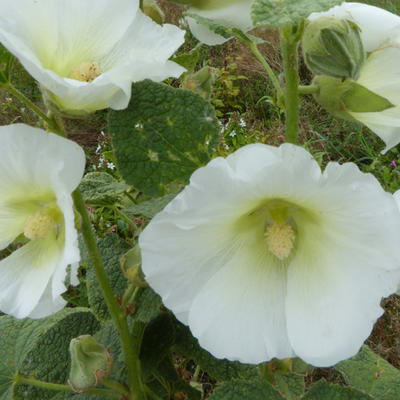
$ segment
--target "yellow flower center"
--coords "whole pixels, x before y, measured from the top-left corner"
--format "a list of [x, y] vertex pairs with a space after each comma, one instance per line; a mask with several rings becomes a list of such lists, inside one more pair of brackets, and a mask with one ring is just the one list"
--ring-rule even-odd
[[269, 251], [279, 259], [282, 260], [286, 259], [290, 254], [293, 248], [294, 244], [295, 237], [295, 233], [291, 225], [284, 221], [278, 221], [280, 222], [274, 220], [273, 223], [267, 226], [266, 230], [264, 234], [265, 240]]
[[24, 230], [24, 234], [27, 238], [32, 240], [37, 239], [43, 238], [56, 224], [54, 217], [48, 210], [40, 210], [29, 216], [25, 223]]
[[92, 81], [96, 78], [102, 73], [100, 65], [98, 62], [85, 62], [72, 69], [69, 75], [69, 78], [85, 82], [90, 82]]

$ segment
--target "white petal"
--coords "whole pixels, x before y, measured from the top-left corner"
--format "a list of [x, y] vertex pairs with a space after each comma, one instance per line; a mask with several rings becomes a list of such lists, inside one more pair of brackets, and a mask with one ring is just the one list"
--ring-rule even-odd
[[35, 203], [40, 200], [47, 201], [55, 200], [54, 187], [60, 180], [68, 192], [72, 192], [78, 185], [82, 177], [85, 163], [85, 156], [83, 151], [76, 143], [40, 129], [21, 124], [0, 127], [0, 248], [4, 248], [22, 232], [27, 217], [35, 211]]
[[28, 317], [40, 301], [46, 301], [42, 296], [45, 291], [49, 281], [60, 260], [62, 253], [57, 242], [51, 236], [45, 239], [32, 241], [22, 247], [0, 262], [0, 272], [1, 276], [0, 287], [0, 310], [17, 318], [23, 318]]
[[379, 305], [381, 298], [389, 295], [395, 291], [400, 277], [400, 255], [398, 249], [400, 237], [400, 213], [391, 195], [383, 191], [376, 179], [369, 175], [363, 174], [352, 164], [339, 165], [331, 162], [324, 173], [322, 197], [317, 195], [315, 199], [318, 218], [308, 221], [306, 217], [296, 220], [299, 229], [298, 236], [297, 252], [289, 267], [286, 310], [289, 340], [296, 354], [307, 362], [320, 367], [330, 366], [355, 354], [369, 335], [376, 320], [383, 312]]
[[376, 49], [385, 42], [393, 39], [393, 30], [400, 27], [400, 17], [383, 9], [369, 5], [358, 3], [349, 3], [345, 2], [340, 5], [332, 8], [326, 12], [317, 13], [313, 13], [308, 17], [310, 20], [314, 20], [324, 15], [331, 15], [343, 19], [348, 19], [357, 23], [361, 29], [361, 37], [366, 51], [372, 51]]
[[[251, 17], [251, 0], [238, 0], [227, 6], [210, 9], [200, 9], [193, 7], [188, 10], [189, 13], [197, 14], [202, 17], [210, 19], [224, 26], [235, 27], [240, 29], [246, 32], [253, 28]], [[216, 34], [201, 24], [197, 23], [193, 18], [188, 17], [187, 20], [190, 29], [193, 35], [200, 41], [208, 45], [214, 45], [221, 44], [228, 40], [220, 35]]]
[[350, 113], [353, 117], [365, 125], [370, 129], [384, 141], [386, 145], [385, 149], [381, 152], [384, 154], [393, 147], [400, 143], [400, 105], [386, 110], [382, 112], [366, 113]]
[[400, 47], [387, 47], [373, 52], [368, 58], [361, 71], [361, 74], [357, 82], [377, 94], [387, 99], [395, 105], [400, 105], [400, 73], [399, 69], [400, 61]]
[[[109, 107], [121, 109], [126, 107], [130, 99], [132, 82], [147, 78], [159, 81], [171, 76], [176, 78], [186, 70], [168, 59], [184, 40], [184, 31], [169, 24], [161, 27], [143, 14], [138, 8], [138, 0], [70, 0], [21, 0], [18, 5], [11, 1], [0, 2], [0, 40], [21, 62], [27, 70], [50, 94], [45, 95], [65, 111], [86, 113]], [[103, 73], [91, 82], [81, 82], [68, 78], [71, 70], [86, 62], [98, 62]]]

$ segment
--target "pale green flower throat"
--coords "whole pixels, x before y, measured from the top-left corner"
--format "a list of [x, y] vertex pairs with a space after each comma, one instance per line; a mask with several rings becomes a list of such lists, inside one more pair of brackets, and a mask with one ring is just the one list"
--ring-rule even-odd
[[69, 78], [85, 82], [91, 82], [100, 75], [101, 75], [102, 71], [99, 63], [94, 61], [95, 62], [84, 62], [72, 69], [69, 75]]
[[39, 210], [30, 215], [27, 219], [24, 226], [24, 234], [26, 238], [33, 240], [42, 238], [46, 236], [50, 231], [54, 229], [57, 236], [61, 226], [62, 218], [62, 214], [58, 208], [51, 207], [47, 207]]

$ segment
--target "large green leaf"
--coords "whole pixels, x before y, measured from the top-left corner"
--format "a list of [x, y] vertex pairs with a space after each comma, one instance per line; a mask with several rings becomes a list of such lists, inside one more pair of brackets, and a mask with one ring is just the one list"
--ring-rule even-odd
[[160, 296], [156, 293], [149, 287], [148, 288], [142, 289], [139, 295], [135, 300], [136, 310], [132, 318], [136, 320], [144, 323], [148, 323], [159, 315], [161, 311], [160, 309], [162, 302]]
[[262, 0], [254, 0], [252, 7], [252, 17], [254, 25], [259, 25], [271, 27], [278, 27], [287, 24], [297, 24], [309, 16], [313, 12], [320, 12], [325, 11], [336, 5], [341, 4], [343, 0]]
[[81, 180], [80, 188], [84, 200], [86, 204], [96, 204], [94, 205], [112, 204], [117, 200], [117, 196], [129, 189], [129, 186], [123, 182], [119, 182], [109, 174], [104, 172], [93, 172], [88, 174]]
[[[98, 240], [98, 245], [101, 257], [104, 264], [106, 273], [116, 298], [120, 298], [126, 290], [128, 282], [122, 272], [119, 261], [122, 255], [126, 253], [131, 247], [131, 246], [117, 235], [112, 233], [107, 235], [102, 239]], [[104, 321], [111, 318], [95, 273], [94, 269], [88, 260], [87, 283], [88, 299], [93, 313], [95, 314], [98, 319]]]
[[42, 380], [57, 383], [66, 383], [69, 370], [69, 344], [71, 339], [83, 334], [92, 334], [99, 328], [99, 324], [88, 309], [80, 308], [65, 309], [50, 317], [39, 320], [17, 320], [9, 316], [0, 316], [0, 400], [13, 400], [37, 399], [46, 400], [55, 396], [53, 392], [22, 384], [14, 385], [16, 373]]
[[371, 395], [376, 400], [400, 400], [400, 372], [394, 367], [376, 354], [365, 345], [358, 355], [352, 358], [336, 365], [335, 368], [340, 371], [348, 384]]
[[259, 374], [257, 366], [243, 364], [236, 362], [229, 361], [225, 359], [221, 360], [214, 357], [208, 352], [200, 347], [197, 340], [192, 335], [187, 327], [179, 323], [178, 322], [176, 330], [176, 345], [179, 351], [189, 359], [192, 359], [196, 364], [200, 365], [201, 369], [217, 380], [228, 380], [237, 378], [250, 379], [259, 379]]
[[211, 105], [197, 94], [187, 90], [177, 89], [161, 84], [146, 80], [133, 85], [132, 98], [128, 108], [122, 111], [111, 111], [109, 117], [109, 130], [113, 140], [118, 169], [125, 181], [151, 196], [161, 196], [167, 192], [167, 185], [174, 182], [185, 183], [196, 169], [208, 162], [217, 143], [219, 130], [214, 110]]
[[337, 385], [329, 385], [323, 378], [310, 389], [302, 399], [303, 400], [373, 400], [370, 396], [355, 389], [341, 386]]
[[141, 215], [148, 218], [153, 218], [158, 212], [162, 211], [165, 207], [175, 196], [175, 194], [169, 194], [162, 197], [153, 199], [137, 204], [130, 206], [125, 209], [126, 212], [135, 215]]
[[296, 400], [300, 398], [304, 394], [305, 386], [304, 379], [304, 375], [289, 372], [285, 373], [282, 373], [278, 371], [275, 374], [275, 379], [277, 386], [282, 394], [289, 400]]
[[224, 383], [214, 391], [212, 395], [207, 399], [212, 400], [279, 400], [283, 400], [279, 393], [268, 383], [264, 381], [254, 381], [250, 382], [245, 380], [232, 380]]

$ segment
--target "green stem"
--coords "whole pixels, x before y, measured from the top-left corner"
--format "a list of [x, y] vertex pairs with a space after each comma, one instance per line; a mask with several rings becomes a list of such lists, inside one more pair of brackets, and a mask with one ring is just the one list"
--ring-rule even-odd
[[[25, 384], [45, 389], [59, 391], [69, 392], [73, 392], [73, 389], [68, 385], [51, 383], [38, 380], [32, 377], [25, 377], [20, 375], [16, 375], [14, 379], [14, 384]], [[85, 391], [86, 395], [87, 394], [102, 396], [106, 396], [117, 399], [121, 399], [121, 393], [118, 393], [111, 391], [103, 389], [97, 389], [93, 388]]]
[[57, 134], [58, 132], [58, 127], [55, 127], [53, 122], [52, 119], [48, 118], [46, 114], [30, 100], [21, 92], [17, 89], [10, 83], [3, 87], [16, 97], [35, 113], [39, 116], [50, 129], [51, 130], [55, 128], [57, 129]]
[[133, 303], [137, 297], [140, 292], [140, 288], [132, 284], [130, 284], [130, 285], [126, 291], [123, 296], [121, 305], [122, 309], [126, 309], [125, 308], [128, 303]]
[[132, 343], [132, 339], [129, 330], [127, 321], [122, 310], [118, 304], [115, 298], [103, 265], [94, 234], [91, 228], [90, 222], [85, 205], [80, 190], [76, 189], [73, 193], [73, 197], [75, 206], [82, 218], [82, 224], [81, 229], [86, 246], [87, 247], [97, 280], [100, 286], [108, 308], [120, 337], [121, 344], [127, 369], [127, 373], [130, 390], [130, 400], [143, 400], [145, 395], [142, 389], [143, 385], [141, 377], [139, 354], [136, 350], [138, 345], [140, 350], [140, 343]]
[[113, 389], [116, 391], [120, 392], [122, 394], [130, 396], [129, 395], [129, 391], [123, 385], [116, 381], [110, 380], [104, 380], [102, 383], [103, 386]]
[[200, 365], [197, 365], [196, 369], [193, 376], [193, 381], [196, 382], [197, 382], [199, 374], [201, 369]]
[[305, 95], [318, 93], [319, 91], [319, 87], [315, 85], [307, 85], [305, 86], [301, 85], [299, 86], [298, 87], [298, 91], [300, 95]]
[[278, 104], [279, 104], [279, 100], [284, 98], [284, 94], [278, 79], [275, 73], [262, 55], [258, 49], [257, 45], [253, 42], [252, 42], [250, 43], [249, 44], [250, 48], [255, 56], [261, 63], [265, 69], [276, 91], [278, 100]]
[[144, 8], [144, 0], [139, 0], [139, 4], [140, 10], [142, 10], [143, 12]]
[[114, 206], [113, 209], [116, 213], [120, 215], [128, 224], [129, 225], [135, 229], [139, 228], [138, 227], [132, 220], [129, 216], [125, 214], [122, 210], [118, 209], [118, 207]]
[[300, 81], [298, 71], [298, 48], [300, 37], [298, 30], [296, 30], [301, 28], [290, 25], [287, 25], [281, 29], [281, 47], [283, 60], [285, 80], [285, 92], [286, 134], [286, 142], [297, 144], [298, 140], [299, 111], [300, 103], [298, 88]]

